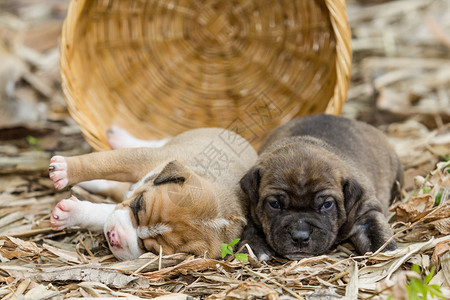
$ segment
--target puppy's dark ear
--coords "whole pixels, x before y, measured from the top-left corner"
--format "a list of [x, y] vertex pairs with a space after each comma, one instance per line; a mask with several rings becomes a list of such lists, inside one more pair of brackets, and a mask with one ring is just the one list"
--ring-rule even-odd
[[348, 178], [343, 181], [343, 190], [346, 214], [348, 215], [354, 206], [363, 195], [363, 189], [361, 185], [353, 178]]
[[169, 162], [164, 168], [154, 181], [154, 185], [159, 185], [169, 183], [175, 183], [182, 184], [189, 178], [190, 174], [189, 170], [182, 164], [179, 162], [175, 160], [176, 161]]
[[258, 200], [259, 196], [258, 192], [260, 183], [260, 172], [261, 168], [259, 167], [254, 167], [248, 171], [240, 181], [240, 184], [241, 188], [245, 194], [249, 197], [250, 201], [256, 203]]

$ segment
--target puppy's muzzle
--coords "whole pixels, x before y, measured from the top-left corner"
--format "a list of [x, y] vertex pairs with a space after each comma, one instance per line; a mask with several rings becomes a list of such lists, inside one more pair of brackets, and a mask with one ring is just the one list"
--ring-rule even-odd
[[111, 229], [111, 230], [107, 232], [107, 239], [109, 243], [112, 247], [120, 247], [120, 242], [116, 232], [114, 228]]
[[311, 238], [312, 228], [309, 224], [303, 221], [298, 221], [288, 226], [288, 231], [292, 240], [294, 244], [300, 247], [304, 247], [308, 246], [309, 243]]

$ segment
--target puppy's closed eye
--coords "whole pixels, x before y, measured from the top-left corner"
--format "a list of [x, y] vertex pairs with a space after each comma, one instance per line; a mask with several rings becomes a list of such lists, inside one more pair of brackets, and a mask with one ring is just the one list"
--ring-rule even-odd
[[141, 193], [131, 202], [130, 207], [131, 211], [132, 211], [138, 225], [140, 223], [138, 214], [141, 209], [145, 209], [145, 204], [143, 200], [143, 193]]

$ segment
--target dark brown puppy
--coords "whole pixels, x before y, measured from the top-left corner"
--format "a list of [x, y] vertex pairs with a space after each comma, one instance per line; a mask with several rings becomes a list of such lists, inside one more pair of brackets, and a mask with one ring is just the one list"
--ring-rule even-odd
[[[325, 254], [335, 244], [347, 239], [351, 240], [360, 254], [378, 249], [393, 235], [385, 216], [389, 205], [398, 192], [403, 179], [402, 168], [398, 158], [381, 132], [366, 124], [341, 117], [326, 115], [318, 115], [295, 119], [279, 127], [269, 135], [259, 150], [259, 158], [256, 164], [240, 181], [242, 190], [249, 196], [250, 216], [240, 243], [248, 243], [260, 260], [266, 260], [276, 254], [292, 259], [297, 259], [307, 256]], [[391, 250], [397, 247], [393, 240], [384, 250]]]

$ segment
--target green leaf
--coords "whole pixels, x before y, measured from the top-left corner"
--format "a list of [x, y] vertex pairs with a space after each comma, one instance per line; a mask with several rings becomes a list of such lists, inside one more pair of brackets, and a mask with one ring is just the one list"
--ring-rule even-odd
[[417, 273], [418, 274], [420, 274], [420, 268], [417, 264], [413, 264], [411, 268], [411, 270]]
[[26, 140], [30, 145], [34, 145], [33, 146], [38, 144], [39, 142], [40, 144], [40, 139], [37, 138], [32, 136], [28, 136], [27, 135]]
[[223, 244], [225, 243], [221, 244], [221, 257], [223, 258], [228, 254], [230, 254], [228, 248], [228, 244]]
[[428, 285], [428, 289], [431, 296], [433, 297], [435, 296], [442, 299], [446, 299], [445, 298], [441, 290], [439, 285]]
[[237, 244], [240, 240], [239, 238], [235, 239], [233, 241], [228, 244], [228, 245], [232, 247]]
[[433, 267], [428, 274], [424, 279], [425, 280], [423, 280], [425, 284], [428, 284], [431, 280], [434, 275], [435, 269], [435, 267]]
[[[422, 299], [417, 295], [420, 293], [425, 296], [427, 292], [425, 288], [425, 292], [424, 294], [424, 289], [423, 282], [422, 282], [416, 278], [410, 278], [410, 279], [409, 283], [407, 287], [408, 295], [408, 299], [414, 299], [412, 300], [418, 299]], [[408, 288], [409, 285], [409, 290]]]
[[422, 192], [423, 190], [423, 194], [428, 194], [431, 190], [431, 188], [423, 188]]
[[441, 190], [440, 193], [439, 191], [435, 198], [435, 201], [434, 206], [438, 206], [440, 204], [442, 195], [442, 194]]
[[248, 261], [248, 256], [246, 254], [242, 253], [237, 253], [236, 255], [235, 253], [235, 258], [240, 261], [243, 262]]

